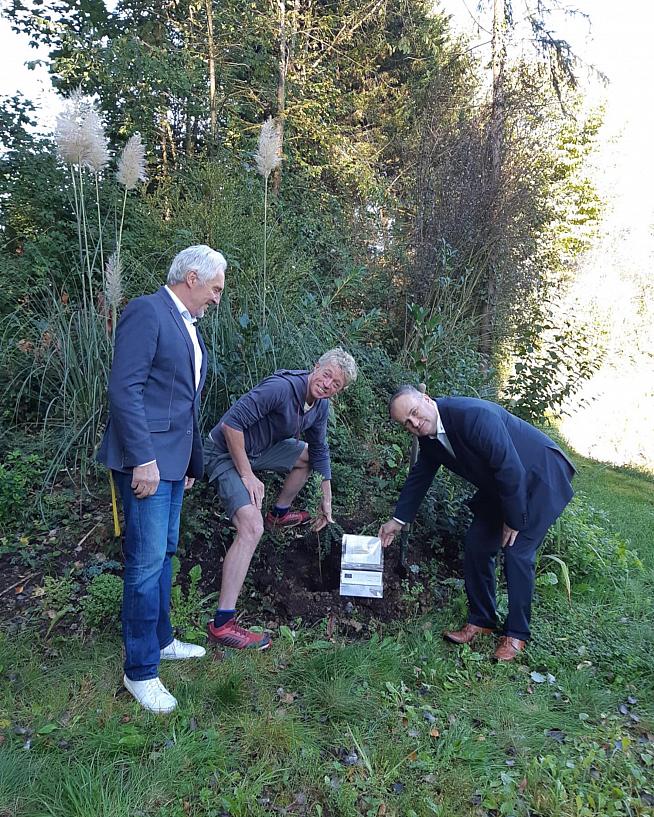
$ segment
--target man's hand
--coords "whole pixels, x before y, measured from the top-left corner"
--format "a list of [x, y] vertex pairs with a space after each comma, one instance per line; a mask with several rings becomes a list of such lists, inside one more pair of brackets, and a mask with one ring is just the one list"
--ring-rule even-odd
[[312, 530], [316, 532], [320, 531], [329, 523], [333, 523], [331, 503], [331, 499], [323, 497], [315, 520], [312, 526]]
[[383, 549], [384, 548], [388, 547], [392, 542], [397, 533], [402, 530], [403, 526], [392, 518], [381, 526], [378, 533], [378, 538], [380, 538]]
[[504, 523], [503, 522], [502, 539], [502, 547], [512, 547], [519, 532], [519, 531], [511, 528]]
[[261, 510], [265, 489], [264, 484], [251, 472], [241, 477], [243, 483], [249, 494], [251, 503]]
[[186, 491], [190, 490], [193, 486], [195, 481], [195, 478], [191, 477], [185, 477], [185, 481], [184, 490]]
[[143, 499], [156, 493], [160, 480], [160, 475], [156, 461], [133, 468], [131, 487], [137, 499]]

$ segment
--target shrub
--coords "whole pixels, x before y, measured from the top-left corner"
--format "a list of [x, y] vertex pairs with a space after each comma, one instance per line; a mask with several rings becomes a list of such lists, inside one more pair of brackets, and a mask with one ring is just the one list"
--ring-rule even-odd
[[541, 552], [540, 567], [544, 570], [551, 571], [555, 569], [556, 560], [544, 560], [542, 556], [552, 556], [563, 562], [572, 582], [598, 574], [625, 575], [629, 569], [642, 569], [642, 564], [636, 552], [616, 533], [612, 531], [606, 514], [592, 507], [582, 493], [577, 495], [547, 534]]
[[43, 462], [39, 456], [35, 454], [26, 455], [21, 451], [16, 449], [9, 452], [0, 465], [0, 534], [5, 536], [18, 528], [25, 518], [30, 506], [28, 496], [40, 479], [43, 469]]
[[123, 586], [123, 580], [117, 576], [106, 572], [94, 577], [88, 586], [87, 591], [81, 602], [82, 615], [85, 622], [90, 628], [96, 628], [116, 625], [119, 621], [122, 602]]

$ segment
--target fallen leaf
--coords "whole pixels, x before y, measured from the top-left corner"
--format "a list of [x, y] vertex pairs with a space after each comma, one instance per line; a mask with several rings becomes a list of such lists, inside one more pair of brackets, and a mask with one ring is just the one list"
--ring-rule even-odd
[[417, 752], [418, 751], [414, 750], [407, 755], [407, 759], [412, 762], [416, 760], [417, 758]]
[[551, 729], [546, 731], [546, 735], [556, 741], [560, 743], [564, 743], [566, 738], [565, 734], [562, 730], [558, 729]]
[[14, 590], [15, 594], [18, 595], [22, 593], [23, 593], [24, 587], [24, 585], [20, 584], [22, 585], [18, 585]]
[[441, 735], [439, 731], [436, 727], [432, 727], [432, 728], [429, 733], [432, 738], [437, 738]]
[[527, 779], [525, 776], [520, 782], [518, 786], [518, 791], [522, 794], [523, 794], [527, 787], [528, 783]]
[[387, 810], [386, 805], [385, 803], [381, 803], [379, 806], [377, 813], [377, 817], [383, 817], [387, 814]]

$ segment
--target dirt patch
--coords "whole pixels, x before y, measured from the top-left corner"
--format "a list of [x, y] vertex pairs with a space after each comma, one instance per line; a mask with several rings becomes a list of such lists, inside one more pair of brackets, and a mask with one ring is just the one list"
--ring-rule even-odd
[[[409, 538], [404, 569], [399, 563], [399, 542], [385, 552], [383, 599], [368, 599], [340, 596], [339, 591], [340, 569], [340, 540], [337, 534], [319, 539], [314, 532], [293, 530], [279, 535], [265, 534], [255, 554], [238, 606], [246, 621], [265, 625], [273, 629], [282, 625], [296, 626], [300, 619], [306, 627], [326, 619], [341, 632], [356, 635], [375, 622], [391, 622], [444, 604], [448, 589], [440, 580], [460, 574], [458, 545], [452, 541], [433, 542], [413, 533]], [[106, 570], [121, 575], [119, 540], [114, 538], [107, 505], [86, 508], [83, 517], [0, 555], [0, 619], [12, 632], [37, 623], [46, 632], [52, 621], [43, 610], [43, 584], [45, 576], [70, 577], [79, 584], [79, 597], [84, 595], [86, 586], [97, 573]], [[223, 558], [235, 533], [223, 515], [209, 511], [195, 530], [184, 530], [180, 555], [182, 567], [178, 580], [184, 591], [188, 586], [188, 572], [195, 564], [202, 567], [201, 591], [204, 596], [219, 590]], [[77, 630], [76, 616], [68, 616], [56, 623], [56, 631]], [[363, 531], [365, 520], [339, 520], [344, 531]]]

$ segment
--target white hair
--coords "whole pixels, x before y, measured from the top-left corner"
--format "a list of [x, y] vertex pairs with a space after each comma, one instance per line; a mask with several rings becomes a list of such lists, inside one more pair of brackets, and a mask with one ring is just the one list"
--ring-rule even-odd
[[330, 364], [338, 367], [341, 369], [345, 382], [345, 389], [356, 380], [358, 372], [356, 363], [354, 359], [351, 355], [341, 348], [337, 347], [324, 353], [317, 362], [319, 366], [323, 367]]
[[174, 258], [169, 269], [167, 280], [168, 286], [184, 282], [189, 271], [195, 271], [201, 283], [206, 283], [221, 272], [225, 272], [227, 263], [223, 255], [219, 252], [206, 245], [194, 245], [179, 252]]

